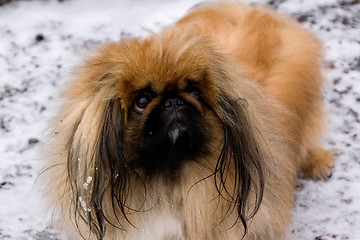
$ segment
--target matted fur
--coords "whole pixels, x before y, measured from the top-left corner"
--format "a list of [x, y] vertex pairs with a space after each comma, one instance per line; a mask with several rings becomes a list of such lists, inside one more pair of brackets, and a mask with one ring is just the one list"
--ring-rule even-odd
[[[145, 39], [125, 39], [118, 43], [109, 43], [100, 48], [97, 55], [87, 60], [74, 78], [73, 82], [63, 96], [65, 103], [53, 123], [53, 141], [48, 153], [46, 169], [42, 175], [47, 185], [46, 193], [55, 209], [54, 216], [66, 239], [194, 239], [285, 239], [290, 221], [296, 177], [301, 174], [314, 179], [327, 177], [332, 171], [332, 154], [320, 147], [323, 118], [321, 87], [323, 80], [321, 73], [321, 45], [314, 36], [287, 18], [271, 11], [236, 3], [220, 3], [202, 6], [192, 11], [173, 26], [166, 29], [158, 35], [154, 34]], [[150, 88], [158, 96], [169, 91], [179, 92], [179, 96], [191, 105], [201, 117], [206, 152], [196, 154], [196, 159], [184, 162], [173, 177], [159, 173], [149, 175], [145, 170], [133, 165], [138, 149], [142, 149], [146, 119], [161, 101], [157, 96], [140, 115], [133, 112], [133, 101], [139, 90]], [[185, 91], [192, 83], [201, 91], [201, 101], [195, 100]]]

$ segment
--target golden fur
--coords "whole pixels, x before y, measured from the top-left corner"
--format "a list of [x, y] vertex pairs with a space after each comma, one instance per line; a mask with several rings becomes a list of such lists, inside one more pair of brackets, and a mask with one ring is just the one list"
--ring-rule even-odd
[[[232, 124], [221, 104], [228, 98], [237, 100], [236, 104], [244, 108], [243, 114], [250, 124], [247, 128], [250, 142], [252, 136], [257, 145], [264, 177], [263, 194], [257, 196], [262, 183], [256, 182], [257, 174], [253, 175], [252, 186], [247, 202], [245, 213], [248, 229], [243, 239], [286, 239], [288, 228], [290, 223], [296, 177], [302, 175], [314, 179], [326, 179], [331, 172], [333, 164], [332, 154], [320, 147], [324, 114], [321, 91], [323, 80], [321, 73], [321, 44], [313, 35], [288, 18], [259, 7], [252, 7], [237, 3], [207, 4], [197, 8], [158, 35], [152, 34], [146, 39], [125, 39], [118, 43], [105, 44], [96, 56], [89, 59], [79, 71], [74, 81], [64, 95], [65, 102], [54, 122], [54, 140], [44, 175], [48, 186], [46, 193], [55, 208], [56, 224], [64, 233], [66, 239], [123, 239], [241, 239], [245, 232], [231, 201], [226, 193], [220, 194], [212, 176], [216, 167], [223, 140], [222, 121]], [[128, 222], [119, 210], [112, 207], [111, 189], [96, 178], [122, 178], [121, 174], [112, 177], [98, 164], [97, 155], [104, 125], [109, 121], [122, 122], [124, 127], [125, 155], [131, 155], [128, 149], [137, 144], [130, 134], [143, 124], [140, 120], [132, 123], [129, 111], [136, 91], [150, 85], [159, 94], [169, 88], [184, 89], [189, 78], [197, 82], [209, 107], [201, 111], [210, 124], [212, 154], [197, 161], [186, 163], [180, 173], [180, 178], [170, 185], [165, 178], [159, 176], [142, 181], [136, 176], [129, 176], [129, 189], [125, 199]], [[92, 225], [89, 217], [96, 219], [97, 210], [93, 203], [95, 188], [103, 189], [102, 200], [106, 222]], [[234, 163], [230, 163], [225, 167], [228, 172], [224, 186], [230, 193], [236, 191]], [[99, 233], [105, 225], [107, 231], [96, 236], [96, 227]], [[115, 113], [120, 110], [124, 112], [121, 117]], [[261, 199], [258, 209], [254, 205]], [[200, 109], [199, 103], [193, 103]], [[72, 181], [72, 173], [76, 180]]]

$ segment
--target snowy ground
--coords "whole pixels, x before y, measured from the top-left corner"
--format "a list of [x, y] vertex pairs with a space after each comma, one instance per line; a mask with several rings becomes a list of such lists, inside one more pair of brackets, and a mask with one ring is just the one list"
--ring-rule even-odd
[[[79, 63], [82, 57], [97, 45], [107, 41], [117, 41], [124, 35], [139, 36], [146, 36], [145, 28], [157, 31], [179, 18], [192, 6], [200, 1], [194, 0], [167, 1], [163, 0], [105, 0], [101, 1], [93, 0], [46, 0], [41, 1], [16, 1], [0, 6], [0, 239], [36, 239], [41, 240], [58, 238], [49, 223], [49, 215], [41, 213], [42, 206], [38, 191], [34, 186], [40, 164], [35, 155], [45, 145], [44, 130], [46, 119], [52, 116], [57, 105], [56, 96], [65, 85], [71, 74], [72, 67]], [[319, 36], [324, 41], [327, 70], [325, 74], [329, 82], [324, 94], [329, 111], [330, 126], [324, 145], [335, 150], [337, 157], [334, 174], [330, 180], [325, 182], [316, 182], [305, 180], [299, 180], [295, 199], [294, 221], [291, 227], [291, 240], [299, 240], [360, 239], [360, 79], [360, 0], [259, 0], [251, 1], [270, 6], [281, 12], [293, 15], [298, 21]]]

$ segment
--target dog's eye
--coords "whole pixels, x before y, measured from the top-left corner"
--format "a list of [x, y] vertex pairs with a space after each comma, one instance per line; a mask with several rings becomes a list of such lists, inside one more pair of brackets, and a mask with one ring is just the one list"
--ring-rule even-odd
[[139, 94], [135, 99], [134, 104], [134, 111], [140, 114], [144, 111], [148, 104], [152, 101], [153, 97], [150, 93], [147, 92]]
[[190, 93], [194, 98], [199, 99], [199, 95], [198, 91], [194, 91], [196, 90], [190, 92]]
[[187, 92], [195, 98], [198, 99], [200, 98], [200, 90], [196, 87], [191, 86], [193, 87], [189, 87], [186, 89], [186, 93]]

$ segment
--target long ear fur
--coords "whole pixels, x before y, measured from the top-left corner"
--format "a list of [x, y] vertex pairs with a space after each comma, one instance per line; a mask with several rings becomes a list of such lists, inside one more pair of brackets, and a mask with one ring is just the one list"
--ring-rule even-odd
[[[124, 204], [128, 187], [128, 182], [129, 173], [123, 149], [123, 141], [124, 111], [121, 105], [121, 99], [114, 90], [115, 77], [103, 70], [110, 67], [96, 58], [88, 62], [79, 78], [66, 93], [67, 102], [64, 106], [59, 117], [59, 124], [56, 130], [56, 138], [60, 145], [64, 144], [67, 156], [65, 156], [66, 162], [67, 180], [58, 180], [58, 185], [68, 184], [64, 189], [64, 195], [70, 192], [71, 204], [69, 214], [84, 239], [89, 239], [93, 233], [99, 239], [103, 239], [105, 232], [105, 223], [115, 224], [106, 216], [116, 216], [120, 211], [125, 218]], [[110, 213], [108, 204], [112, 202], [114, 212]], [[67, 202], [66, 197], [60, 196], [60, 201]]]
[[[237, 207], [238, 216], [244, 227], [244, 237], [247, 230], [247, 221], [255, 215], [259, 208], [261, 203], [264, 190], [264, 176], [262, 164], [264, 160], [264, 156], [255, 133], [256, 130], [250, 121], [247, 111], [247, 103], [245, 99], [233, 100], [226, 92], [221, 92], [218, 104], [219, 116], [223, 125], [223, 132], [224, 140], [222, 149], [216, 167], [215, 174], [215, 181], [216, 187], [220, 195], [231, 203], [228, 211], [228, 215]], [[255, 202], [248, 203], [251, 193], [255, 193]], [[229, 187], [228, 181], [234, 181]], [[235, 177], [230, 179], [230, 175]]]
[[[91, 123], [87, 122], [85, 128], [87, 129], [82, 128], [82, 122], [86, 121], [84, 113], [80, 120], [74, 126], [73, 133], [68, 142], [68, 180], [72, 188], [73, 196], [73, 203], [75, 206], [75, 222], [78, 227], [81, 220], [89, 227], [91, 232], [96, 235], [97, 239], [103, 239], [105, 232], [105, 223], [112, 224], [114, 227], [121, 228], [119, 224], [113, 222], [107, 218], [107, 212], [109, 215], [108, 201], [111, 201], [112, 212], [118, 220], [119, 214], [127, 220], [125, 212], [126, 208], [125, 201], [129, 188], [129, 170], [123, 149], [123, 136], [124, 116], [119, 99], [112, 99], [110, 100], [102, 100], [101, 106], [96, 104], [96, 99], [91, 103], [88, 108], [96, 107], [101, 113], [97, 116], [92, 116], [97, 119], [98, 127], [94, 129], [91, 136], [82, 136], [80, 142], [77, 135], [94, 127]], [[82, 237], [86, 240], [86, 235]], [[83, 164], [82, 161], [88, 161]], [[111, 199], [107, 198], [111, 195]]]
[[[85, 222], [93, 233], [95, 233], [98, 239], [102, 239], [105, 231], [104, 226], [104, 214], [102, 208], [102, 199], [109, 185], [110, 178], [108, 166], [99, 165], [99, 157], [102, 153], [100, 151], [102, 127], [106, 120], [110, 108], [107, 102], [94, 98], [89, 101], [88, 106], [84, 109], [80, 117], [75, 124], [67, 144], [67, 163], [68, 181], [71, 187], [72, 193], [72, 202], [75, 212], [75, 223], [79, 230], [80, 234], [83, 234], [79, 226]], [[84, 239], [88, 236], [82, 236]]]

